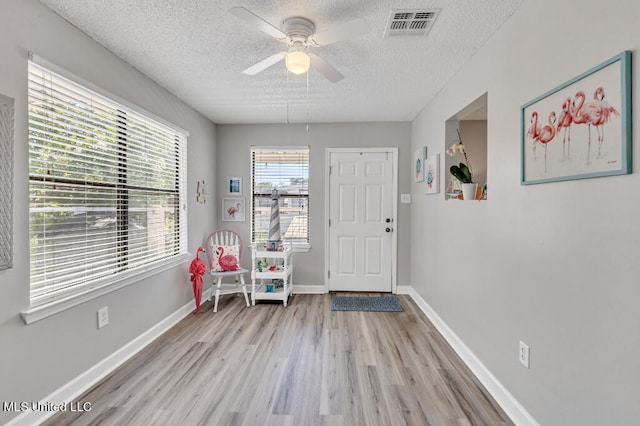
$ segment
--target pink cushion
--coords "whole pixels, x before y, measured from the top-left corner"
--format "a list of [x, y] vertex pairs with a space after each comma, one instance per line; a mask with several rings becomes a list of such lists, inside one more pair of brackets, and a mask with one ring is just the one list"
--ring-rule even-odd
[[227, 246], [223, 245], [214, 245], [212, 258], [213, 270], [218, 272], [225, 271], [234, 271], [240, 268], [239, 261], [239, 245], [231, 245]]

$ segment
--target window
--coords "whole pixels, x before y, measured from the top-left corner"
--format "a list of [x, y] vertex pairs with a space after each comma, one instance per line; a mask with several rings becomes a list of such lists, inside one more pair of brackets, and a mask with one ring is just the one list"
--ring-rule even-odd
[[270, 222], [272, 189], [276, 188], [280, 195], [279, 204], [281, 237], [283, 241], [295, 243], [309, 243], [309, 148], [255, 148], [251, 149], [252, 163], [252, 242], [262, 242], [267, 240]]
[[84, 87], [33, 62], [29, 62], [28, 94], [29, 110], [29, 174], [30, 288], [31, 306], [37, 306], [110, 284], [135, 272], [186, 253], [186, 212], [180, 208], [185, 205], [185, 156], [186, 134]]

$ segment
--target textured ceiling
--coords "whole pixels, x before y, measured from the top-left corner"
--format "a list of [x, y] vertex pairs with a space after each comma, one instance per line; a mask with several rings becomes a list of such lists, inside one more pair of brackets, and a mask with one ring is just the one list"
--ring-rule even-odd
[[[266, 2], [262, 0], [40, 0], [46, 5], [101, 44], [216, 123], [277, 123], [391, 121], [410, 121], [525, 0], [425, 0], [421, 1], [391, 0], [291, 0]], [[240, 71], [283, 49], [283, 44], [263, 33], [253, 29], [227, 11], [233, 6], [243, 6], [277, 27], [286, 17], [303, 16], [312, 20], [318, 31], [362, 17], [371, 29], [369, 34], [312, 50], [342, 73], [346, 78], [334, 84], [312, 69], [308, 76], [287, 75], [283, 61], [255, 76], [245, 75]], [[385, 27], [392, 9], [441, 8], [441, 13], [427, 36], [384, 38]]]

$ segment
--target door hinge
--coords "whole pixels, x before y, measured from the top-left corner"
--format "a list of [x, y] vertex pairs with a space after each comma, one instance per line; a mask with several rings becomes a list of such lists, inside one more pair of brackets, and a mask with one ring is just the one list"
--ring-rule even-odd
[[329, 166], [329, 175], [331, 175], [332, 174], [333, 166]]
[[330, 271], [328, 271], [328, 277], [330, 280]]
[[330, 228], [331, 225], [331, 219], [329, 219], [329, 223], [328, 224]]

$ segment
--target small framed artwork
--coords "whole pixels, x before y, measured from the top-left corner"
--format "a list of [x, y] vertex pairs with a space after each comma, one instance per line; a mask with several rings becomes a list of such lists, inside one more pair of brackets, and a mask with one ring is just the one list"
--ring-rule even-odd
[[245, 198], [223, 198], [222, 207], [222, 220], [229, 222], [245, 222]]
[[414, 160], [413, 164], [415, 176], [415, 181], [416, 183], [424, 181], [424, 163], [426, 156], [426, 147], [421, 147], [414, 152]]
[[440, 162], [439, 154], [435, 154], [425, 160], [424, 167], [426, 190], [425, 194], [436, 194], [440, 192], [439, 189], [440, 184], [439, 173], [439, 160]]
[[226, 194], [229, 195], [238, 196], [242, 195], [242, 178], [240, 177], [227, 177], [226, 186]]
[[525, 185], [632, 173], [631, 172], [631, 51], [625, 51], [525, 104], [521, 108], [521, 184]]

